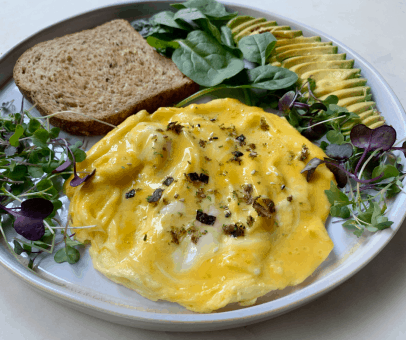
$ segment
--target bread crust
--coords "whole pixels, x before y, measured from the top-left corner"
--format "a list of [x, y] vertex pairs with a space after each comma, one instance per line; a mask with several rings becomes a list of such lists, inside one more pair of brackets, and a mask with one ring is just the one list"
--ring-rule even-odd
[[[37, 44], [23, 53], [17, 61], [13, 71], [15, 83], [26, 99], [35, 104], [41, 115], [45, 116], [62, 111], [72, 111], [79, 112], [117, 126], [129, 116], [144, 109], [151, 113], [160, 107], [172, 105], [198, 91], [199, 86], [180, 72], [171, 60], [160, 55], [139, 35], [126, 20], [118, 19], [89, 30], [82, 31]], [[65, 112], [50, 118], [50, 123], [74, 135], [102, 135], [113, 129], [107, 125], [74, 113]]]

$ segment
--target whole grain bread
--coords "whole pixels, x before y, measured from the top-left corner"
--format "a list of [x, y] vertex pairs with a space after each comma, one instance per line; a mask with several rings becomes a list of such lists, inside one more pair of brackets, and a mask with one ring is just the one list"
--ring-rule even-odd
[[[13, 73], [15, 83], [26, 98], [33, 103], [42, 115], [49, 115], [56, 112], [65, 111], [79, 112], [117, 126], [129, 116], [143, 109], [151, 113], [161, 106], [168, 106], [181, 100], [197, 91], [199, 86], [181, 73], [173, 62], [157, 53], [127, 21], [119, 19], [104, 24], [95, 28], [68, 35], [38, 44], [23, 53], [16, 63]], [[98, 135], [107, 133], [111, 127], [75, 113], [67, 112], [52, 116], [50, 123], [74, 135]]]

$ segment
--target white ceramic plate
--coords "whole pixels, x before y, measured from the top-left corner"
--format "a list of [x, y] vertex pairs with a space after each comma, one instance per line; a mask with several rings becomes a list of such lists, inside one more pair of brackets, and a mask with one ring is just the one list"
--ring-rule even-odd
[[[54, 263], [52, 256], [45, 257], [39, 263], [37, 275], [29, 271], [13, 257], [3, 242], [0, 248], [0, 263], [30, 285], [45, 295], [91, 315], [110, 321], [126, 325], [154, 330], [194, 331], [223, 329], [242, 326], [274, 317], [307, 303], [332, 289], [356, 273], [377, 255], [395, 234], [405, 217], [406, 195], [398, 195], [389, 207], [388, 218], [395, 222], [390, 229], [358, 239], [339, 224], [332, 224], [330, 219], [326, 227], [335, 245], [334, 249], [328, 258], [311, 277], [298, 286], [270, 293], [260, 298], [254, 306], [244, 307], [233, 304], [211, 314], [195, 314], [176, 304], [163, 301], [153, 302], [146, 299], [134, 292], [110, 281], [94, 270], [87, 251], [83, 250], [81, 260], [75, 265]], [[12, 79], [12, 69], [17, 59], [25, 50], [39, 42], [59, 36], [95, 26], [116, 18], [124, 18], [130, 20], [149, 16], [157, 12], [169, 9], [169, 2], [145, 1], [134, 3], [127, 3], [98, 9], [66, 20], [43, 30], [17, 45], [0, 59], [0, 103], [12, 100], [18, 105], [21, 101], [21, 96]], [[379, 74], [363, 59], [344, 45], [323, 33], [289, 19], [256, 9], [228, 4], [229, 9], [256, 17], [264, 17], [303, 31], [304, 36], [319, 35], [325, 41], [332, 41], [339, 49], [339, 53], [346, 52], [348, 59], [355, 59], [354, 67], [362, 69], [362, 76], [366, 78], [372, 89], [373, 99], [389, 124], [394, 126], [398, 134], [398, 140], [406, 135], [405, 112], [393, 92]], [[95, 139], [89, 139], [89, 145], [93, 143]], [[30, 107], [27, 102], [24, 107]], [[66, 208], [62, 214], [66, 214]]]

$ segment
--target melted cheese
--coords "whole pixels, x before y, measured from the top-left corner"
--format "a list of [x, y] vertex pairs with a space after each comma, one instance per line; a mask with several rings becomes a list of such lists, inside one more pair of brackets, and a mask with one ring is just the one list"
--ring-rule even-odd
[[[325, 156], [322, 150], [303, 137], [283, 118], [267, 113], [259, 108], [246, 106], [233, 99], [222, 99], [183, 108], [161, 108], [151, 115], [144, 111], [130, 117], [91, 148], [85, 161], [78, 164], [78, 171], [97, 171], [91, 180], [76, 188], [67, 186], [66, 191], [70, 201], [70, 212], [73, 226], [97, 224], [96, 228], [77, 230], [77, 240], [91, 242], [90, 252], [95, 268], [112, 280], [135, 290], [140, 294], [152, 300], [162, 299], [176, 302], [195, 312], [210, 312], [235, 301], [245, 305], [255, 303], [255, 299], [270, 291], [301, 283], [325, 260], [333, 247], [324, 225], [330, 207], [324, 193], [334, 176], [323, 166], [319, 166], [309, 184], [300, 172], [311, 158]], [[275, 212], [267, 217], [258, 215], [249, 196], [244, 197], [243, 185], [252, 184], [252, 197], [270, 198], [275, 204]], [[223, 225], [231, 225], [239, 222], [245, 227], [243, 236], [234, 237], [224, 232]], [[195, 220], [198, 209], [217, 218], [212, 226]], [[190, 181], [184, 174], [205, 172], [209, 177], [208, 183]], [[158, 203], [150, 203], [146, 200], [159, 188], [165, 189]], [[171, 121], [184, 126], [179, 134], [166, 128]], [[308, 158], [300, 161], [303, 144], [308, 147]], [[162, 181], [171, 176], [175, 181], [166, 187]], [[134, 188], [135, 196], [127, 199], [126, 194]], [[246, 138], [242, 143], [235, 138], [242, 134]], [[232, 155], [236, 150], [244, 154], [239, 157]]]

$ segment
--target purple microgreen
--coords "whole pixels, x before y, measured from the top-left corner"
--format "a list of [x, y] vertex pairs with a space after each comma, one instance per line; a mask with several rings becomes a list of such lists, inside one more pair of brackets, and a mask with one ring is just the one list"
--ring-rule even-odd
[[358, 183], [363, 183], [361, 184], [370, 183], [376, 181], [382, 178], [383, 176], [383, 174], [380, 175], [374, 178], [366, 180], [362, 180], [360, 179], [354, 174], [350, 172], [344, 168], [340, 165], [329, 160], [330, 159], [325, 158], [324, 163], [325, 161], [326, 167], [327, 165], [330, 170], [330, 167], [329, 166], [338, 168], [339, 169], [343, 172], [345, 173]]
[[404, 143], [403, 141], [402, 147], [392, 147], [391, 150], [397, 150], [401, 151], [404, 155], [406, 158], [406, 140]]
[[327, 131], [327, 127], [323, 124], [319, 124], [315, 125], [313, 120], [310, 120], [305, 123], [306, 127], [301, 132], [302, 135], [310, 140], [317, 140], [321, 138]]
[[351, 141], [353, 145], [359, 148], [365, 149], [369, 151], [378, 149], [380, 148], [384, 151], [389, 150], [393, 145], [396, 140], [396, 131], [393, 127], [386, 125], [379, 127], [375, 129], [371, 129], [366, 126], [361, 124], [355, 126], [351, 129], [350, 136]]
[[339, 145], [337, 144], [330, 144], [327, 146], [325, 151], [328, 157], [332, 158], [339, 161], [343, 161], [348, 159], [352, 156], [353, 152], [353, 146], [349, 143]]
[[313, 174], [316, 169], [320, 164], [324, 163], [324, 161], [318, 158], [313, 158], [308, 162], [301, 172], [302, 173], [307, 172], [307, 182], [309, 182], [310, 181]]
[[54, 208], [52, 202], [46, 199], [42, 198], [30, 198], [32, 199], [28, 199], [21, 203], [21, 209], [20, 214], [21, 214], [27, 217], [35, 219], [44, 219], [49, 216], [52, 212]]
[[346, 173], [342, 168], [337, 166], [338, 165], [332, 165], [335, 163], [326, 162], [326, 167], [333, 173], [336, 180], [337, 184], [339, 188], [343, 188], [346, 186], [348, 178]]
[[392, 147], [396, 140], [396, 131], [392, 126], [384, 125], [373, 130], [372, 134], [372, 138], [370, 148], [370, 150], [374, 150], [380, 148], [384, 151], [388, 151]]
[[[95, 174], [96, 170], [95, 168], [91, 173], [87, 175], [82, 178], [78, 176], [76, 168], [76, 162], [74, 153], [72, 151], [69, 146], [67, 141], [63, 139], [62, 140], [65, 144], [65, 146], [72, 159], [73, 165], [74, 177], [70, 182], [70, 186], [74, 187], [78, 186], [83, 183], [89, 179]], [[61, 167], [66, 166], [67, 160], [65, 163], [60, 166]]]
[[302, 114], [308, 113], [306, 112], [310, 109], [310, 105], [306, 103], [298, 102], [294, 102], [292, 106], [293, 107], [298, 108], [303, 110], [305, 112]]
[[82, 178], [77, 175], [77, 173], [74, 174], [74, 178], [70, 181], [70, 185], [73, 187], [79, 186], [81, 184], [86, 181], [94, 175], [96, 171], [96, 169], [94, 169], [91, 173], [87, 175]]
[[278, 103], [278, 109], [286, 113], [290, 110], [291, 106], [296, 98], [297, 96], [297, 94], [293, 91], [289, 91], [282, 96]]
[[42, 198], [33, 198], [25, 201], [21, 203], [21, 208], [20, 212], [14, 211], [0, 204], [0, 208], [4, 210], [15, 218], [14, 227], [16, 232], [24, 237], [29, 240], [33, 241], [37, 241], [43, 236], [45, 232], [44, 219], [49, 216], [52, 212], [54, 208], [52, 202]]
[[45, 233], [44, 219], [37, 219], [24, 216], [18, 216], [14, 223], [14, 228], [16, 232], [27, 239], [32, 241], [36, 241], [40, 239]]
[[72, 161], [68, 160], [66, 161], [61, 165], [51, 172], [54, 173], [62, 172], [64, 171], [72, 165]]
[[396, 140], [396, 130], [392, 127], [385, 125], [375, 129], [371, 129], [364, 125], [360, 124], [355, 126], [351, 129], [350, 136], [351, 141], [354, 146], [364, 149], [364, 151], [355, 169], [354, 174], [356, 175], [368, 152], [374, 150], [381, 149], [384, 151], [388, 151], [393, 145]]

